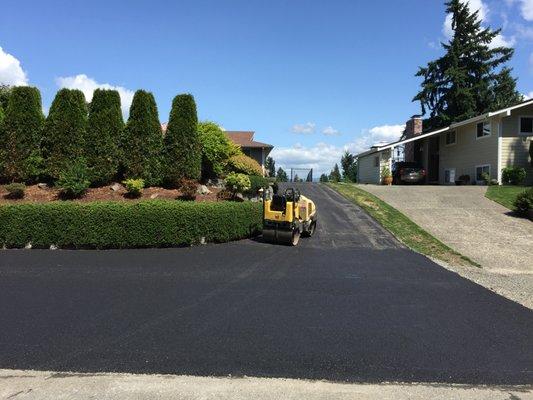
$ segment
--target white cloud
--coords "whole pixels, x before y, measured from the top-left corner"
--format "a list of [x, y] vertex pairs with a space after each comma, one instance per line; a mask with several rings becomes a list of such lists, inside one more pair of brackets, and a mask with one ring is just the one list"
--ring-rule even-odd
[[304, 124], [297, 124], [293, 125], [292, 130], [293, 133], [300, 134], [311, 134], [315, 132], [316, 123], [308, 122]]
[[379, 142], [390, 142], [398, 140], [405, 129], [405, 125], [384, 125], [375, 127], [363, 131], [362, 134], [353, 141], [340, 146], [320, 142], [312, 146], [302, 146], [299, 142], [291, 147], [275, 147], [271, 154], [275, 160], [277, 165], [285, 169], [294, 168], [313, 168], [314, 176], [317, 177], [322, 173], [329, 173], [336, 162], [340, 165], [340, 160], [344, 152], [347, 150], [353, 154], [358, 154], [369, 149], [373, 145]]
[[94, 90], [98, 88], [118, 91], [121, 98], [121, 106], [123, 114], [126, 118], [133, 99], [134, 93], [133, 91], [120, 86], [114, 86], [107, 83], [99, 83], [93, 79], [84, 74], [79, 74], [75, 76], [63, 77], [56, 78], [56, 83], [60, 88], [77, 89], [81, 90], [89, 103], [92, 99]]
[[340, 135], [340, 133], [336, 128], [335, 130], [332, 126], [328, 126], [322, 130], [322, 133], [327, 136], [333, 136]]
[[521, 13], [523, 18], [528, 21], [533, 21], [533, 0], [520, 0], [521, 2]]
[[533, 91], [532, 91], [528, 93], [523, 95], [524, 96], [524, 100], [528, 100], [533, 99]]
[[498, 34], [489, 45], [489, 48], [494, 49], [492, 48], [503, 47], [513, 47], [516, 43], [516, 38], [513, 36], [507, 38], [501, 34]]
[[22, 68], [19, 60], [12, 55], [6, 52], [0, 46], [0, 83], [3, 84], [15, 86], [24, 86], [28, 85], [28, 79], [27, 74]]

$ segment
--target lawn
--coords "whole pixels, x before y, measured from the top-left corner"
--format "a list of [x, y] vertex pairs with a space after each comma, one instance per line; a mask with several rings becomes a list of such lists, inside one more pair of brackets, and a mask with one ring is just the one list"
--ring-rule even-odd
[[425, 255], [445, 262], [452, 265], [475, 266], [480, 267], [477, 263], [460, 254], [443, 243], [423, 229], [402, 213], [396, 209], [375, 196], [363, 190], [355, 184], [337, 183], [338, 184], [330, 183], [329, 186], [359, 206], [364, 210], [386, 229], [390, 232], [401, 242], [411, 249]]
[[485, 195], [487, 198], [500, 204], [511, 210], [515, 209], [514, 208], [513, 203], [516, 198], [518, 194], [528, 189], [530, 187], [518, 186], [498, 186], [489, 186]]

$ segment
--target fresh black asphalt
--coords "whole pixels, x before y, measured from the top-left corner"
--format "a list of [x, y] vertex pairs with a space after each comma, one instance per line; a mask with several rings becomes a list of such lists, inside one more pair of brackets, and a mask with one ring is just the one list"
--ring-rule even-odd
[[270, 245], [253, 240], [189, 248], [110, 251], [16, 250], [0, 251], [0, 368], [89, 372], [112, 371], [123, 372], [306, 378], [358, 382], [402, 381], [501, 384], [533, 384], [533, 312], [463, 278], [402, 247], [362, 211], [326, 187], [308, 184], [301, 190], [315, 200], [319, 209], [319, 227], [316, 237], [302, 240], [297, 248]]

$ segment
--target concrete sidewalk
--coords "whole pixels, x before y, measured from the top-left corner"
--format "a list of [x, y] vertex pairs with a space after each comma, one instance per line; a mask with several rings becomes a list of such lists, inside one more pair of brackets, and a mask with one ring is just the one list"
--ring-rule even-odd
[[446, 244], [464, 255], [481, 264], [483, 271], [472, 271], [469, 277], [490, 288], [533, 309], [533, 223], [529, 220], [515, 217], [508, 209], [484, 197], [487, 187], [481, 186], [393, 186], [361, 185], [360, 187], [382, 199], [406, 215], [416, 223]]
[[284, 379], [250, 378], [224, 378], [163, 375], [99, 374], [77, 374], [12, 370], [0, 370], [0, 399], [28, 399], [51, 400], [74, 399], [124, 400], [145, 399], [171, 400], [182, 399], [192, 400], [219, 399], [247, 400], [302, 399], [308, 400], [331, 399], [362, 399], [397, 400], [408, 399], [433, 400], [470, 399], [474, 400], [489, 399], [515, 399], [528, 400], [533, 399], [533, 386], [484, 386], [425, 384], [400, 384], [396, 383], [374, 384], [350, 384]]

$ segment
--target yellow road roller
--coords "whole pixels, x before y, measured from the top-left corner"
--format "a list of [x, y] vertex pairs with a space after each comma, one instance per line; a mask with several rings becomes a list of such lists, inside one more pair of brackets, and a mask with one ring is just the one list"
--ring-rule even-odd
[[271, 197], [264, 195], [263, 202], [263, 239], [265, 242], [295, 246], [299, 243], [300, 236], [307, 237], [311, 237], [314, 233], [316, 229], [317, 217], [317, 211], [314, 202], [308, 198], [300, 194], [299, 190], [292, 188], [288, 188], [282, 195], [274, 193]]

